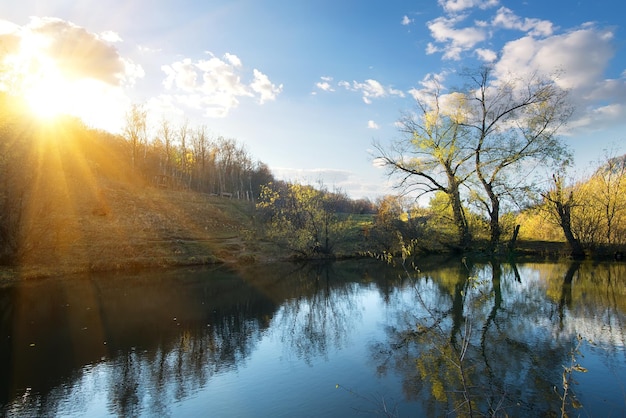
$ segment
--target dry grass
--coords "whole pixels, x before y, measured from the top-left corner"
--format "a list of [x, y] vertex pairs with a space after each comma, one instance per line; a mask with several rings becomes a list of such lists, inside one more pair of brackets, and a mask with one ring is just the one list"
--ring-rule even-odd
[[22, 246], [24, 251], [18, 265], [2, 269], [0, 277], [33, 277], [82, 272], [229, 262], [247, 262], [260, 261], [263, 243], [256, 239], [253, 215], [253, 205], [249, 202], [221, 198], [188, 191], [162, 190], [137, 182], [115, 179], [105, 176], [66, 176], [61, 180], [55, 178], [52, 187], [50, 180], [31, 194], [32, 198], [27, 201], [24, 220], [25, 230]]

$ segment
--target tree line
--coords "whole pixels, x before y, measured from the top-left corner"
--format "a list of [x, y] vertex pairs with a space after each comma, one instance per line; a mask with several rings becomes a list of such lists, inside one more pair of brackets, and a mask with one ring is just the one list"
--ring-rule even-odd
[[529, 228], [533, 229], [544, 238], [550, 239], [549, 235], [562, 235], [570, 246], [574, 255], [582, 255], [588, 251], [612, 254], [621, 260], [626, 240], [626, 155], [618, 156], [608, 153], [591, 175], [574, 181], [562, 173], [552, 175], [551, 186], [541, 194], [541, 199], [539, 203], [520, 214], [520, 222], [528, 225], [523, 232], [529, 235]]
[[[377, 162], [386, 168], [388, 176], [395, 181], [399, 194], [380, 197], [373, 205], [375, 216], [372, 223], [364, 227], [360, 238], [370, 253], [380, 254], [410, 253], [417, 249], [425, 252], [482, 250], [490, 254], [514, 250], [518, 239], [568, 242], [571, 256], [579, 258], [592, 251], [610, 251], [626, 244], [626, 178], [624, 158], [608, 157], [591, 177], [574, 182], [563, 175], [572, 164], [572, 153], [558, 134], [573, 113], [566, 90], [559, 87], [559, 73], [546, 76], [540, 74], [496, 76], [493, 68], [486, 66], [475, 70], [467, 70], [461, 74], [466, 86], [453, 91], [445, 91], [436, 78], [428, 79], [427, 87], [416, 94], [416, 109], [404, 113], [399, 121], [401, 138], [385, 144], [375, 143]], [[323, 188], [316, 190], [309, 186], [268, 184], [261, 194], [258, 207], [272, 234], [298, 253], [332, 253], [334, 244], [347, 234], [345, 218], [335, 207], [332, 196]], [[430, 197], [426, 207], [417, 204], [425, 195]]]
[[[163, 118], [156, 126], [150, 127], [148, 123], [148, 113], [142, 105], [134, 104], [127, 113], [122, 136], [126, 139], [129, 146], [132, 167], [147, 180], [160, 187], [173, 188], [183, 188], [210, 194], [232, 196], [253, 201], [260, 194], [261, 186], [273, 180], [272, 174], [266, 164], [253, 160], [244, 145], [235, 140], [221, 136], [212, 137], [205, 125], [193, 127], [186, 121], [177, 126]], [[149, 132], [154, 132], [152, 138]]]

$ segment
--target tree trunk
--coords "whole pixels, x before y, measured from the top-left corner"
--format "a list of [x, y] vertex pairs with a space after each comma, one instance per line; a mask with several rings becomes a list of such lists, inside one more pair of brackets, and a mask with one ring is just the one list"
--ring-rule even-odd
[[571, 256], [575, 259], [580, 259], [585, 257], [585, 255], [583, 247], [579, 240], [575, 237], [571, 229], [571, 223], [568, 209], [566, 216], [561, 218], [561, 226], [563, 230], [566, 239], [570, 248]]
[[471, 242], [471, 236], [461, 201], [459, 187], [453, 176], [449, 176], [449, 182], [450, 186], [448, 195], [452, 205], [454, 222], [458, 231], [459, 237], [459, 244], [462, 249], [467, 248]]
[[585, 257], [583, 246], [573, 233], [571, 225], [571, 210], [574, 204], [574, 200], [572, 192], [570, 192], [568, 199], [564, 202], [561, 180], [555, 176], [554, 177], [556, 191], [555, 189], [556, 194], [555, 198], [551, 200], [556, 210], [560, 224], [571, 251], [571, 256], [575, 259], [580, 259]]
[[499, 208], [500, 202], [496, 195], [489, 189], [488, 191], [490, 198], [492, 206], [491, 210], [489, 211], [490, 219], [490, 241], [488, 247], [489, 252], [496, 252], [498, 245], [500, 241], [501, 234], [501, 230], [499, 222]]
[[513, 235], [511, 238], [511, 239], [508, 244], [508, 248], [509, 252], [512, 252], [514, 250], [519, 233], [520, 227], [521, 227], [519, 224], [515, 226], [514, 230]]

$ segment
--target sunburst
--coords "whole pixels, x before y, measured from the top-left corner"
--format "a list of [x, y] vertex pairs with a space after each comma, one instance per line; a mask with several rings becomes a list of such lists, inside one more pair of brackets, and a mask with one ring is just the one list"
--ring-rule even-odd
[[91, 126], [107, 129], [110, 125], [115, 125], [115, 119], [120, 118], [119, 109], [120, 96], [115, 87], [101, 81], [82, 76], [78, 77], [76, 72], [64, 65], [53, 56], [49, 55], [49, 51], [46, 47], [46, 40], [35, 35], [23, 36], [19, 52], [6, 57], [3, 64], [6, 72], [10, 72], [10, 78], [13, 84], [10, 89], [22, 96], [32, 113], [37, 117], [43, 120], [53, 120], [62, 115], [70, 115], [78, 117]]

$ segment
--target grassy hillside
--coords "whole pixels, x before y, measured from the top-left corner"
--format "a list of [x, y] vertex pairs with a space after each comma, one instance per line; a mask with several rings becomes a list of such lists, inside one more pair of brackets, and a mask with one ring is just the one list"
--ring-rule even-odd
[[132, 168], [125, 142], [106, 134], [90, 131], [70, 123], [62, 126], [37, 126], [23, 124], [1, 138], [5, 157], [0, 163], [4, 180], [0, 190], [3, 204], [3, 230], [14, 230], [19, 254], [10, 267], [0, 267], [0, 277], [26, 277], [98, 270], [114, 270], [154, 266], [169, 266], [221, 262], [250, 262], [273, 258], [272, 244], [259, 240], [255, 233], [253, 203], [245, 201], [216, 197], [194, 192], [158, 188]]
[[73, 194], [72, 205], [61, 205], [49, 209], [48, 215], [33, 221], [29, 226], [30, 244], [17, 266], [10, 270], [19, 272], [21, 276], [34, 276], [94, 270], [114, 270], [155, 266], [168, 266], [220, 262], [249, 262], [258, 260], [263, 244], [254, 239], [254, 227], [252, 221], [252, 206], [246, 202], [208, 196], [186, 191], [161, 190], [105, 181], [98, 186], [97, 193], [85, 192]]

